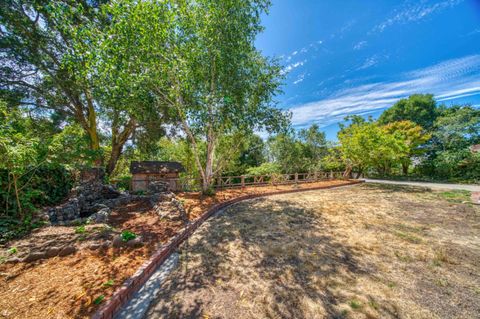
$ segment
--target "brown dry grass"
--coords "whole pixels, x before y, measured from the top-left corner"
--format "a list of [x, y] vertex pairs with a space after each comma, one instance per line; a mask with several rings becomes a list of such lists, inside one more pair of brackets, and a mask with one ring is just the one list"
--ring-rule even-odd
[[354, 318], [478, 318], [480, 313], [480, 208], [453, 200], [443, 193], [405, 187], [361, 185], [346, 188], [282, 195], [240, 203], [204, 224], [181, 249], [181, 264], [170, 276], [163, 286], [156, 303], [149, 311], [150, 318]]

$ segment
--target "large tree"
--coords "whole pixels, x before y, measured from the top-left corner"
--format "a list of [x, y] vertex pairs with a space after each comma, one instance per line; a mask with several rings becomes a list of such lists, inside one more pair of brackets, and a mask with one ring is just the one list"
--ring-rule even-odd
[[143, 78], [137, 79], [136, 74], [122, 62], [130, 44], [119, 41], [116, 46], [111, 46], [111, 39], [116, 37], [112, 32], [112, 16], [105, 1], [37, 0], [6, 0], [0, 4], [0, 17], [1, 83], [2, 93], [9, 98], [21, 96], [21, 103], [42, 114], [55, 112], [65, 119], [72, 119], [80, 125], [89, 139], [90, 151], [97, 153], [95, 164], [100, 166], [103, 162], [100, 125], [108, 137], [107, 172], [112, 172], [127, 140], [131, 138], [136, 129], [155, 118], [161, 120], [149, 106], [153, 105], [153, 97], [140, 82]]
[[419, 125], [427, 130], [431, 129], [438, 114], [437, 109], [436, 102], [434, 99], [432, 94], [415, 94], [403, 99], [402, 99], [397, 102], [390, 108], [384, 111], [378, 120], [380, 124], [386, 124], [398, 121], [408, 120]]
[[[151, 1], [142, 1], [140, 11], [131, 10], [129, 19], [141, 22], [137, 30], [128, 30], [138, 50], [135, 63], [143, 68], [149, 75], [151, 87], [158, 97], [158, 103], [172, 109], [185, 135], [191, 144], [197, 166], [202, 179], [202, 188], [205, 192], [211, 187], [212, 179], [219, 169], [214, 167], [215, 162], [221, 162], [216, 151], [221, 137], [233, 133], [265, 127], [274, 129], [287, 123], [286, 116], [271, 106], [271, 100], [279, 88], [281, 76], [281, 69], [279, 65], [261, 55], [254, 45], [255, 36], [261, 31], [260, 16], [268, 7], [269, 1], [261, 0], [249, 1], [233, 0], [219, 1], [211, 0], [189, 1]], [[206, 151], [202, 153], [201, 144], [206, 143]]]

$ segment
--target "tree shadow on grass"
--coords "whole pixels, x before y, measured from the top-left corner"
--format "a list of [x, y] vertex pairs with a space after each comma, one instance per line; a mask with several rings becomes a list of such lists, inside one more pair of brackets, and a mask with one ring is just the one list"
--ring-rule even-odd
[[328, 226], [321, 214], [293, 201], [262, 198], [236, 204], [205, 223], [181, 249], [182, 261], [179, 267], [163, 285], [156, 304], [152, 306], [149, 312], [149, 318], [197, 318], [203, 316], [214, 318], [274, 317], [279, 318], [343, 318], [346, 312], [337, 305], [348, 303], [348, 294], [339, 293], [337, 286], [354, 283], [357, 276], [375, 272], [374, 267], [360, 264], [352, 248], [344, 245], [339, 240], [328, 235]]

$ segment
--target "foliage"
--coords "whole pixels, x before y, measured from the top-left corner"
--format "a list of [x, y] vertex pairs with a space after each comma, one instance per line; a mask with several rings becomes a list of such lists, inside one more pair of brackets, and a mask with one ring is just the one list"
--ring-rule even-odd
[[136, 238], [138, 236], [135, 233], [127, 230], [123, 230], [121, 234], [122, 241], [127, 242]]
[[[286, 121], [284, 115], [270, 105], [273, 95], [277, 92], [281, 77], [281, 68], [277, 63], [262, 56], [254, 45], [254, 39], [261, 30], [260, 16], [268, 6], [268, 1], [223, 1], [203, 0], [192, 2], [179, 2], [175, 7], [155, 1], [146, 1], [129, 12], [128, 20], [134, 20], [139, 22], [128, 29], [129, 41], [135, 41], [140, 52], [135, 52], [135, 65], [148, 70], [152, 88], [158, 99], [160, 105], [167, 105], [174, 111], [183, 131], [191, 146], [197, 168], [203, 180], [202, 188], [206, 192], [216, 172], [214, 166], [217, 148], [222, 137], [235, 132], [261, 128], [275, 129], [284, 125]], [[129, 24], [122, 17], [124, 10], [119, 9], [119, 25]], [[204, 154], [198, 141], [206, 142], [206, 150]]]
[[266, 163], [262, 163], [260, 166], [254, 167], [247, 169], [247, 174], [252, 176], [265, 175], [278, 174], [282, 173], [282, 170], [280, 165], [276, 163], [272, 163], [268, 162]]
[[432, 94], [414, 94], [405, 99], [402, 99], [397, 102], [390, 108], [384, 111], [381, 115], [378, 120], [380, 124], [387, 124], [392, 122], [408, 120], [415, 123], [428, 130], [431, 129], [438, 114], [436, 103]]
[[366, 171], [373, 168], [378, 172], [382, 174], [389, 173], [394, 165], [398, 163], [401, 158], [401, 154], [404, 154], [406, 146], [392, 134], [390, 134], [384, 129], [376, 123], [372, 121], [366, 122], [353, 122], [350, 126], [342, 128], [338, 135], [342, 157], [349, 168], [357, 168], [359, 172]]

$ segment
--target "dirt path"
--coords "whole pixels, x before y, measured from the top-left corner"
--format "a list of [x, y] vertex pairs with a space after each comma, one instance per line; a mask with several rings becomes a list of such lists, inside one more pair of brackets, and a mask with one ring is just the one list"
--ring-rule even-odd
[[368, 179], [363, 179], [368, 183], [379, 183], [384, 184], [401, 185], [421, 187], [425, 187], [433, 189], [439, 189], [460, 190], [464, 190], [474, 192], [480, 192], [480, 185], [472, 184], [457, 184], [439, 183], [421, 182], [399, 181], [388, 180]]
[[353, 187], [274, 196], [240, 203], [228, 209], [222, 214], [206, 222], [181, 249], [180, 265], [164, 283], [155, 303], [148, 312], [149, 318], [351, 318], [476, 318], [480, 312], [480, 207], [461, 203], [466, 193], [433, 192], [423, 189], [384, 185], [361, 185]]

